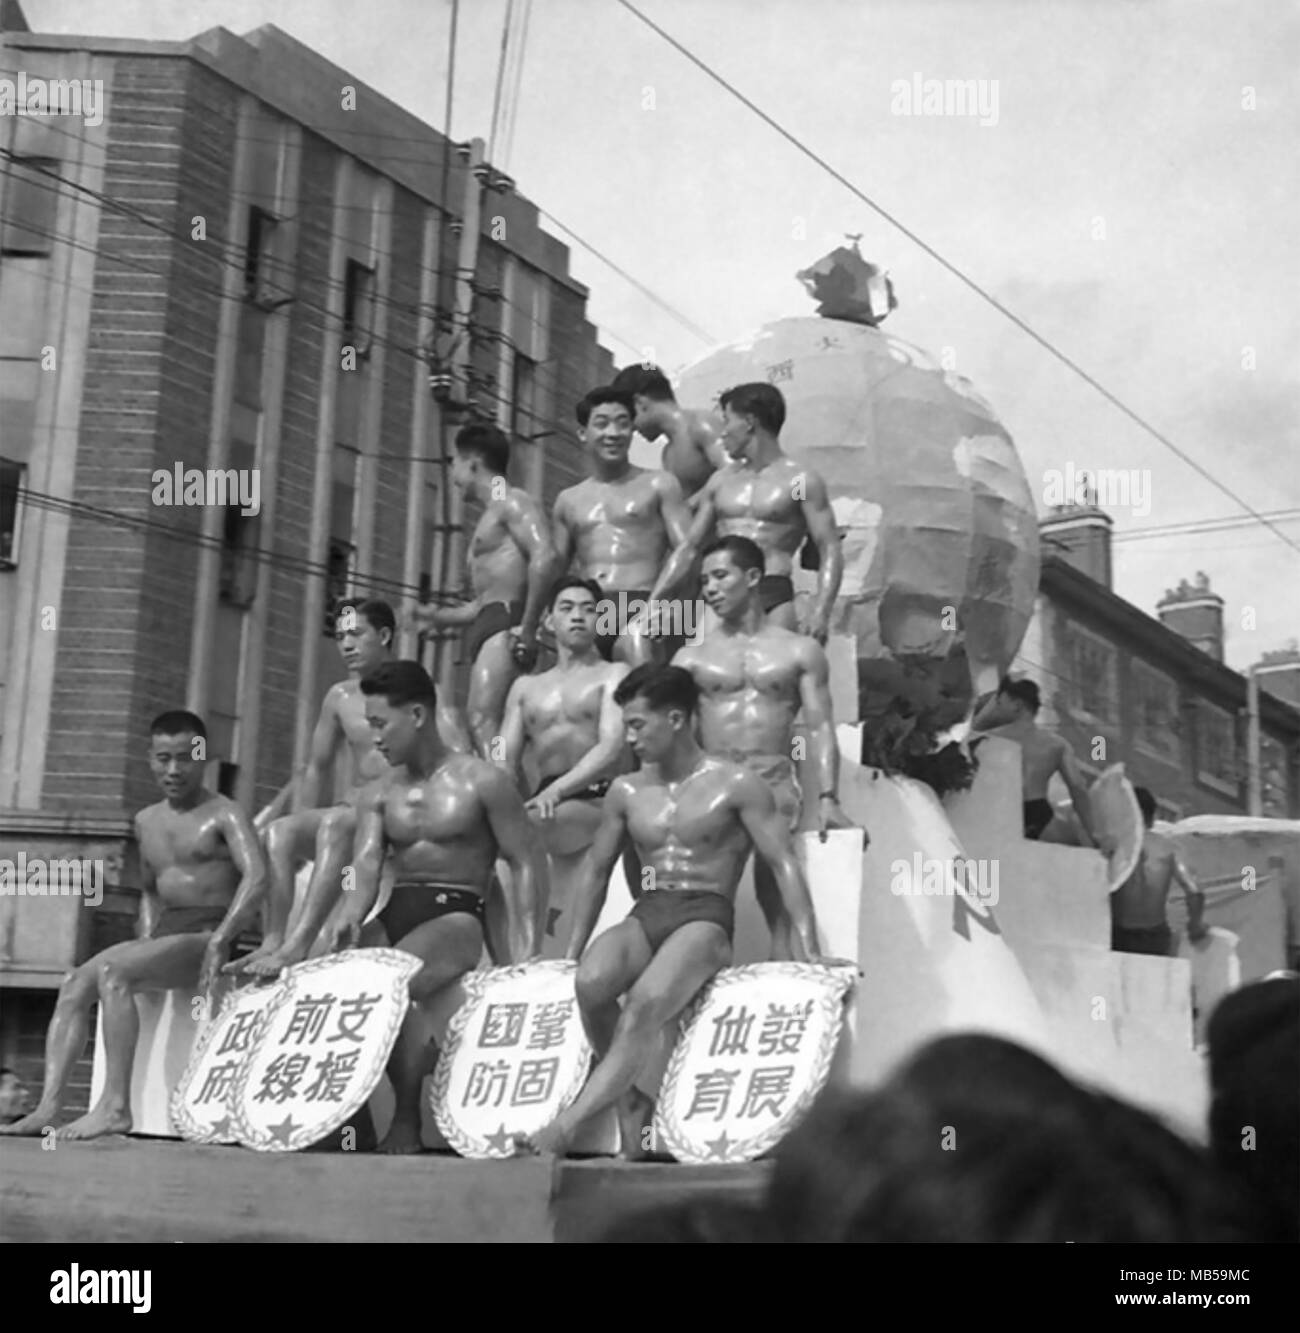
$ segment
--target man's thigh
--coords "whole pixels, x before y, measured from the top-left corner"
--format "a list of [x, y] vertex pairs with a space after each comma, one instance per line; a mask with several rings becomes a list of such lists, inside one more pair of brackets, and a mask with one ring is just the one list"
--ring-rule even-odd
[[621, 995], [634, 985], [653, 959], [652, 951], [644, 931], [638, 922], [629, 919], [619, 923], [604, 932], [589, 945], [580, 962], [579, 981], [586, 993], [602, 1001]]
[[660, 1023], [666, 1023], [678, 1015], [708, 981], [731, 961], [731, 943], [722, 927], [712, 922], [692, 921], [679, 928], [662, 944], [628, 995], [628, 1005], [647, 1005]]
[[504, 711], [504, 703], [510, 687], [520, 673], [511, 653], [511, 638], [508, 630], [491, 636], [482, 646], [472, 665], [469, 684], [469, 702], [476, 710], [498, 715]]
[[211, 937], [211, 931], [144, 940], [130, 941], [106, 950], [93, 961], [108, 965], [114, 978], [126, 984], [133, 990], [165, 990], [190, 986], [196, 983], [206, 947]]
[[310, 858], [314, 851], [317, 834], [327, 811], [324, 807], [300, 811], [276, 820], [269, 826], [266, 836], [269, 845], [272, 835], [286, 842], [292, 855]]
[[484, 934], [477, 918], [468, 913], [458, 912], [426, 921], [415, 927], [399, 940], [393, 941], [393, 947], [415, 955], [424, 964], [408, 984], [412, 998], [418, 1000], [425, 998], [476, 967], [482, 955]]

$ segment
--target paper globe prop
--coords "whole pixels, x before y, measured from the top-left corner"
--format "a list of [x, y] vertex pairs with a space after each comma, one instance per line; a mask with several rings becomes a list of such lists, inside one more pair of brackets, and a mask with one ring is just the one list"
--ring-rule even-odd
[[[928, 730], [952, 724], [934, 710], [959, 717], [970, 696], [972, 676], [988, 689], [1011, 662], [1032, 613], [1039, 572], [1038, 530], [1033, 499], [1011, 437], [969, 382], [943, 370], [931, 356], [867, 323], [824, 317], [797, 317], [771, 323], [747, 340], [713, 351], [681, 373], [677, 398], [685, 405], [704, 408], [729, 387], [752, 381], [771, 382], [784, 394], [788, 416], [780, 438], [787, 453], [817, 470], [827, 482], [843, 542], [845, 573], [831, 631], [856, 638], [864, 720], [901, 698], [930, 716]], [[812, 588], [816, 574], [799, 570], [801, 588]]]

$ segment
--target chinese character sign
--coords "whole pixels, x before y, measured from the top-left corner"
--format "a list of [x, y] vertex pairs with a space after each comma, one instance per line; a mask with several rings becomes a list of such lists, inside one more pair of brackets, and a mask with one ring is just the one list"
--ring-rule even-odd
[[219, 1015], [203, 1029], [189, 1063], [173, 1093], [169, 1109], [173, 1127], [185, 1138], [201, 1142], [230, 1143], [238, 1141], [234, 1127], [234, 1096], [239, 1075], [265, 1025], [267, 1019], [289, 987], [283, 984], [273, 987], [250, 987], [229, 994]]
[[745, 1162], [769, 1150], [800, 1120], [825, 1083], [842, 1026], [845, 998], [854, 978], [853, 969], [790, 963], [765, 963], [723, 970], [688, 1009], [659, 1097], [654, 1128], [676, 1160], [690, 1162]]
[[241, 1067], [235, 1094], [236, 1133], [241, 1144], [263, 1151], [288, 1151], [309, 1147], [343, 1124], [367, 1101], [383, 1073], [409, 1003], [407, 984], [421, 965], [416, 956], [392, 949], [362, 949], [324, 957], [287, 969], [280, 993], [250, 1054]]
[[574, 989], [575, 963], [547, 960], [475, 973], [465, 979], [466, 1000], [451, 1021], [446, 1045], [436, 1072], [432, 1096], [435, 1119], [445, 1138], [465, 1157], [484, 1158], [512, 1156], [514, 1135], [534, 1133], [548, 1124], [575, 1099], [585, 1079], [592, 1054], [579, 1017]]

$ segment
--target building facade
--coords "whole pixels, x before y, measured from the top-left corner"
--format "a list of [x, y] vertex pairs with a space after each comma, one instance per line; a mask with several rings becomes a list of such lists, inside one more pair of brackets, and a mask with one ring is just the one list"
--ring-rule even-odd
[[[1248, 680], [1223, 663], [1223, 603], [1203, 575], [1165, 593], [1153, 618], [1117, 595], [1110, 587], [1110, 518], [1094, 506], [1068, 506], [1054, 511], [1040, 526], [1044, 557], [1035, 614], [1011, 672], [1037, 681], [1043, 702], [1040, 721], [1069, 740], [1086, 771], [1094, 776], [1111, 763], [1123, 762], [1133, 783], [1148, 787], [1159, 801], [1159, 817], [1170, 821], [1200, 814], [1248, 815]], [[1286, 818], [1298, 817], [1297, 761], [1300, 756], [1300, 709], [1262, 688], [1259, 693], [1262, 814]]]
[[[68, 966], [102, 943], [135, 908], [137, 878], [129, 816], [158, 795], [146, 761], [149, 719], [165, 708], [191, 707], [209, 724], [209, 784], [259, 809], [303, 762], [322, 695], [341, 676], [328, 613], [338, 595], [373, 595], [400, 606], [462, 587], [464, 515], [447, 487], [447, 442], [471, 416], [496, 419], [516, 440], [511, 479], [551, 501], [585, 470], [573, 427], [573, 402], [614, 370], [586, 315], [587, 290], [568, 273], [568, 248], [539, 228], [537, 210], [470, 145], [458, 145], [271, 26], [240, 37], [218, 28], [182, 44], [9, 33], [0, 38], [0, 66], [26, 81], [85, 81], [81, 116], [0, 116], [0, 856], [94, 856], [108, 872], [103, 907], [84, 913], [75, 900], [0, 896], [0, 1000], [55, 987]], [[404, 634], [398, 646], [445, 675], [455, 657]], [[451, 391], [434, 397], [430, 372], [452, 368]], [[238, 477], [244, 495], [220, 490]]]

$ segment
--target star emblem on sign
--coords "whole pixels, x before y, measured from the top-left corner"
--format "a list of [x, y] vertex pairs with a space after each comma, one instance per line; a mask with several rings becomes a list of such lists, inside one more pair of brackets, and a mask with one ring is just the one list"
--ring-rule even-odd
[[496, 1152], [505, 1153], [511, 1149], [513, 1144], [513, 1137], [502, 1123], [495, 1133], [485, 1136], [485, 1142]]
[[706, 1145], [709, 1149], [710, 1156], [725, 1159], [728, 1149], [733, 1145], [734, 1141], [730, 1140], [725, 1131], [717, 1139], [710, 1141], [706, 1141]]
[[218, 1138], [226, 1138], [230, 1136], [231, 1132], [231, 1119], [228, 1115], [220, 1119], [213, 1121], [209, 1127], [209, 1133]]
[[268, 1127], [269, 1134], [273, 1141], [289, 1146], [290, 1139], [293, 1132], [298, 1126], [292, 1120], [291, 1115], [287, 1115], [284, 1121], [277, 1125]]

